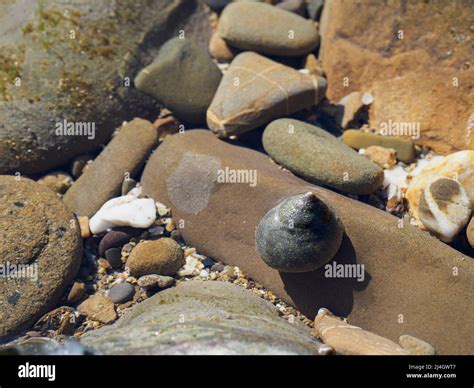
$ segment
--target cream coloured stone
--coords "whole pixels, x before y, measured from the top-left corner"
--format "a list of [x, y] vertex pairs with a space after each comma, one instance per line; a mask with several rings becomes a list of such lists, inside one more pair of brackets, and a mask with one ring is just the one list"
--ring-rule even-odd
[[418, 214], [419, 203], [422, 192], [430, 180], [436, 177], [445, 177], [458, 180], [463, 186], [470, 198], [471, 208], [474, 206], [474, 151], [470, 150], [456, 152], [445, 157], [439, 157], [426, 164], [419, 174], [415, 176], [409, 185], [406, 194], [406, 198], [410, 207], [410, 211], [420, 226], [421, 224]]

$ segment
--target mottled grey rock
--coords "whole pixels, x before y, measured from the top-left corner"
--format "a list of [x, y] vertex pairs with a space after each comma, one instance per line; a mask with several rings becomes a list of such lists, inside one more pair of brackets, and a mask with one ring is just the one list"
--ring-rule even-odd
[[297, 320], [293, 325], [278, 317], [275, 309], [271, 304], [239, 286], [222, 282], [210, 282], [190, 281], [182, 283], [174, 288], [163, 291], [134, 307], [114, 324], [83, 335], [80, 341], [84, 345], [92, 348], [94, 352], [106, 354], [168, 354], [172, 355], [183, 354], [245, 354], [250, 355], [279, 354], [299, 354], [314, 355], [318, 353], [320, 343], [309, 335], [309, 331]]
[[263, 143], [265, 150], [275, 161], [312, 183], [321, 184], [347, 193], [360, 194], [368, 194], [374, 192], [381, 186], [383, 179], [383, 170], [372, 162], [359, 154], [327, 132], [319, 128], [297, 120], [289, 119], [278, 119], [267, 126], [263, 135]]
[[230, 3], [224, 10], [219, 18], [218, 33], [231, 46], [244, 50], [256, 51], [263, 54], [281, 56], [297, 56], [307, 54], [314, 50], [319, 42], [319, 35], [313, 22], [298, 15], [264, 3], [244, 2]]
[[58, 302], [72, 282], [79, 268], [82, 256], [82, 240], [79, 233], [79, 227], [72, 213], [67, 209], [54, 192], [44, 186], [25, 178], [17, 179], [13, 176], [0, 176], [0, 341], [17, 334], [31, 325]]
[[308, 193], [286, 198], [266, 213], [257, 226], [256, 237], [256, 247], [262, 258], [269, 266], [282, 272], [307, 272], [315, 270], [330, 261], [337, 252], [341, 244], [344, 230], [342, 223], [331, 206], [319, 199], [312, 193]]
[[324, 97], [327, 84], [324, 78], [304, 74], [294, 69], [271, 60], [253, 52], [245, 52], [240, 54], [232, 61], [221, 82], [207, 113], [207, 123], [210, 129], [222, 137], [227, 137], [244, 133], [267, 123], [276, 118], [288, 115], [308, 107], [318, 104]]
[[136, 88], [154, 97], [167, 108], [171, 110], [178, 118], [188, 122], [197, 124], [205, 122], [206, 111], [210, 104], [222, 77], [222, 73], [211, 59], [206, 50], [202, 49], [188, 39], [176, 37], [170, 40], [163, 45], [154, 61], [137, 75], [134, 81]]
[[[73, 157], [95, 149], [100, 145], [108, 141], [114, 129], [124, 121], [137, 117], [153, 118], [159, 108], [155, 101], [136, 90], [131, 83], [143, 63], [150, 63], [162, 43], [184, 30], [187, 37], [197, 40], [205, 51], [210, 34], [207, 10], [196, 0], [165, 0], [146, 3], [142, 1], [67, 1], [11, 0], [0, 3], [0, 173], [32, 173], [41, 172], [62, 164]], [[76, 129], [75, 135], [64, 134], [56, 125], [65, 121]]]

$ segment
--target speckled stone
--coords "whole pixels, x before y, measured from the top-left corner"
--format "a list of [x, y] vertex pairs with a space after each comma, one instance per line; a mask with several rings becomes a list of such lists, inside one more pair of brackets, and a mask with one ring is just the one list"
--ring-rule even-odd
[[140, 276], [154, 274], [170, 276], [168, 275], [174, 275], [179, 268], [184, 264], [184, 255], [178, 243], [172, 239], [168, 238], [163, 238], [156, 240], [142, 241], [134, 248], [127, 261], [126, 265], [130, 270], [130, 274], [137, 277]]
[[[46, 187], [26, 178], [17, 179], [13, 176], [0, 176], [0, 263], [3, 276], [0, 276], [0, 340], [6, 339], [29, 327], [42, 315], [57, 304], [72, 282], [78, 271], [82, 256], [82, 242], [78, 225], [72, 213], [67, 209], [54, 192]], [[22, 265], [31, 272], [20, 278], [8, 277], [4, 271], [12, 266]]]
[[369, 194], [380, 188], [383, 180], [383, 170], [374, 163], [360, 155], [330, 134], [322, 129], [300, 121], [291, 119], [278, 119], [267, 126], [263, 135], [263, 145], [266, 151], [275, 161], [312, 183], [321, 184], [347, 193], [360, 194]]
[[219, 18], [218, 33], [229, 45], [244, 50], [253, 51], [268, 55], [283, 56], [298, 56], [307, 54], [315, 49], [319, 42], [319, 36], [313, 22], [298, 15], [268, 4], [249, 2], [230, 3], [224, 10]]

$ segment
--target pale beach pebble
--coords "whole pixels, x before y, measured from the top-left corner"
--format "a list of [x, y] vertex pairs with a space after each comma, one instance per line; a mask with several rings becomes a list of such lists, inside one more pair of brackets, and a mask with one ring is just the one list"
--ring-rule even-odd
[[422, 193], [419, 203], [418, 214], [420, 220], [426, 228], [444, 242], [451, 242], [464, 227], [469, 222], [471, 214], [470, 199], [466, 191], [460, 183], [454, 179], [442, 178], [435, 178], [428, 182]]
[[89, 223], [90, 229], [93, 234], [97, 234], [105, 231], [110, 228], [117, 226], [130, 226], [136, 228], [146, 228], [152, 225], [156, 218], [156, 209], [154, 200], [149, 198], [138, 198], [133, 194], [127, 195], [112, 199], [106, 202], [95, 215], [91, 218]]
[[420, 225], [418, 213], [419, 202], [423, 191], [428, 183], [433, 179], [437, 177], [444, 177], [458, 180], [463, 186], [470, 198], [472, 208], [474, 205], [474, 151], [470, 150], [456, 152], [445, 157], [435, 157], [429, 163], [425, 164], [421, 171], [412, 171], [411, 175], [415, 175], [413, 179], [410, 183], [406, 193], [406, 198], [409, 204], [411, 213]]

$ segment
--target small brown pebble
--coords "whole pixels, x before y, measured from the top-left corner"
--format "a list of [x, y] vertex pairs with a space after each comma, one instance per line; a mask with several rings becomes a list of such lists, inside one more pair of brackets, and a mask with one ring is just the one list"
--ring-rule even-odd
[[396, 152], [395, 150], [378, 146], [369, 146], [365, 151], [364, 156], [366, 157], [381, 167], [385, 169], [391, 168], [397, 163]]
[[80, 229], [81, 236], [83, 239], [87, 238], [91, 236], [91, 234], [89, 226], [89, 218], [86, 216], [79, 216], [78, 218], [78, 222]]
[[70, 305], [71, 304], [78, 302], [83, 296], [85, 292], [85, 285], [83, 282], [77, 281], [75, 281], [67, 297], [67, 301]]
[[140, 276], [152, 274], [168, 275], [172, 275], [183, 265], [184, 261], [183, 253], [180, 246], [174, 240], [165, 237], [158, 240], [144, 241], [141, 242], [134, 248], [127, 261], [127, 266], [130, 270], [130, 274], [133, 276]]
[[178, 133], [180, 128], [181, 123], [173, 116], [168, 116], [163, 118], [159, 118], [153, 123], [158, 133], [159, 141], [163, 141], [167, 136]]
[[114, 303], [107, 297], [101, 294], [97, 294], [90, 297], [79, 305], [77, 309], [81, 314], [85, 315], [90, 319], [98, 321], [105, 324], [110, 323], [116, 320], [117, 316], [115, 309]]
[[101, 268], [105, 269], [103, 270], [108, 270], [112, 269], [112, 267], [110, 263], [105, 259], [101, 258], [100, 257], [97, 261], [97, 262]]

